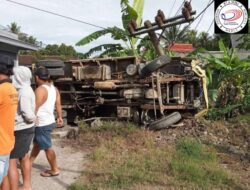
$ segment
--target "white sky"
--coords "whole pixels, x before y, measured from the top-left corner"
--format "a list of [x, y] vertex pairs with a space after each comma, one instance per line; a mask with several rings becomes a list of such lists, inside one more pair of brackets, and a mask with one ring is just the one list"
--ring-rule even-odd
[[[0, 0], [0, 25], [6, 26], [12, 22], [15, 22], [21, 26], [21, 30], [26, 33], [34, 36], [40, 41], [46, 44], [58, 43], [56, 44], [64, 43], [69, 45], [73, 45], [83, 37], [99, 29], [97, 28], [79, 23], [59, 17], [13, 4], [5, 0]], [[14, 0], [14, 1], [26, 4], [43, 9], [54, 12], [77, 19], [88, 22], [105, 27], [110, 27], [115, 26], [122, 27], [121, 18], [120, 0]], [[175, 0], [145, 0], [143, 20], [149, 20], [153, 21], [158, 9], [162, 9], [167, 17]], [[207, 31], [214, 17], [213, 4], [207, 11], [203, 19], [198, 28], [199, 31]], [[99, 44], [113, 42], [108, 35], [107, 37], [103, 37], [87, 46], [83, 47], [77, 47], [76, 49], [81, 52], [85, 52], [90, 48]], [[206, 7], [208, 0], [192, 0], [193, 10], [197, 10], [197, 14]], [[173, 16], [184, 0], [176, 0], [176, 3], [171, 15]], [[209, 33], [213, 33], [214, 28], [212, 27]], [[196, 25], [195, 21], [192, 26], [193, 27], [197, 26]]]

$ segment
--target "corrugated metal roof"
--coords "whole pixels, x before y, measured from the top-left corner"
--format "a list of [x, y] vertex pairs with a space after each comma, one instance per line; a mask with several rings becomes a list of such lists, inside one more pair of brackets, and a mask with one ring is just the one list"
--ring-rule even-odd
[[18, 39], [17, 35], [4, 30], [0, 30], [0, 43], [4, 43], [18, 48], [20, 50], [37, 50], [40, 48], [31, 44], [29, 44], [19, 40]]
[[169, 46], [169, 50], [173, 51], [173, 52], [188, 53], [193, 51], [194, 49], [192, 44], [185, 44], [175, 43]]

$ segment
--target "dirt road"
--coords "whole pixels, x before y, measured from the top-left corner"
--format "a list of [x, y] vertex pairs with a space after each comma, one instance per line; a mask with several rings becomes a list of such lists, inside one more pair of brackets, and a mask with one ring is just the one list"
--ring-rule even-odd
[[38, 157], [33, 166], [32, 171], [32, 188], [35, 190], [66, 190], [68, 187], [70, 185], [80, 176], [84, 169], [85, 162], [84, 153], [79, 151], [77, 151], [64, 141], [63, 140], [55, 139], [57, 140], [53, 140], [53, 143], [54, 149], [57, 155], [58, 164], [61, 170], [61, 172], [59, 176], [46, 178], [40, 176], [40, 173], [45, 170], [50, 168], [49, 167], [49, 166], [45, 156], [44, 152], [41, 152]]

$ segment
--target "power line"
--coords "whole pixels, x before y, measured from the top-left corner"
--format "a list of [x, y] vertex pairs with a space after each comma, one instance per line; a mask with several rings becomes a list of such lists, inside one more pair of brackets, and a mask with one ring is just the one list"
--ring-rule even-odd
[[[93, 24], [83, 21], [76, 19], [66, 16], [56, 13], [42, 9], [28, 5], [17, 2], [10, 0], [6, 0], [6, 1], [16, 4], [26, 7], [37, 10], [43, 12], [51, 14], [57, 16], [72, 20], [78, 22], [89, 25], [95, 27], [103, 29], [109, 29], [107, 28]], [[142, 39], [144, 38], [137, 37], [133, 37], [138, 39]]]
[[197, 15], [197, 16], [192, 23], [191, 21], [185, 28], [189, 27], [193, 22], [194, 24], [195, 19], [196, 20], [209, 8], [214, 2], [214, 0], [213, 0], [199, 13], [201, 14]]
[[[181, 27], [181, 25], [179, 25], [177, 31], [179, 31]], [[186, 1], [184, 0], [181, 6], [183, 6], [184, 5]], [[189, 2], [191, 5], [192, 0], [190, 0]], [[175, 40], [176, 38], [178, 36], [175, 36]]]
[[210, 30], [214, 22], [214, 21], [213, 19], [207, 31], [208, 34]]
[[[202, 15], [213, 3], [215, 1], [213, 0], [199, 13], [200, 14], [196, 16], [198, 17], [195, 17], [193, 22], [191, 22], [186, 26], [182, 29], [185, 30], [190, 27], [190, 25]], [[180, 27], [180, 25], [178, 29], [179, 31]], [[164, 30], [162, 33], [163, 35]]]
[[170, 10], [169, 17], [170, 17], [174, 7], [176, 3], [176, 0], [175, 0]]
[[[195, 27], [195, 31], [201, 22], [205, 14], [206, 10], [205, 10], [201, 17], [200, 18], [200, 19]], [[208, 6], [211, 1], [212, 0], [210, 0], [208, 2]]]
[[175, 15], [176, 16], [178, 14], [185, 2], [185, 0], [184, 0], [177, 11]]
[[[189, 2], [185, 0], [183, 0], [183, 2], [177, 12], [175, 16], [177, 15], [183, 6], [184, 6], [185, 2]], [[181, 27], [181, 25], [179, 25], [177, 31], [179, 31]], [[193, 0], [189, 0], [190, 5], [192, 1]], [[176, 35], [175, 38], [177, 37]]]
[[[183, 1], [176, 13], [175, 16], [178, 14], [185, 2], [185, 0], [183, 0]], [[158, 42], [159, 41], [160, 43], [160, 39], [161, 39], [163, 35], [166, 30], [166, 28], [164, 28], [160, 35]], [[174, 5], [176, 2], [175, 0], [175, 2]], [[191, 0], [190, 1], [191, 3]], [[173, 8], [172, 7], [172, 9], [173, 9]], [[171, 11], [172, 13], [172, 10]], [[170, 15], [169, 14], [169, 16], [170, 16]]]
[[73, 21], [88, 25], [98, 28], [103, 29], [107, 29], [107, 28], [100, 26], [87, 22], [77, 19], [67, 16], [63, 15], [50, 11], [49, 11], [42, 9], [32, 6], [25, 4], [24, 4], [10, 0], [5, 0], [7, 1], [11, 3], [12, 3], [22, 6], [36, 10], [47, 13], [53, 15], [68, 19]]
[[[76, 19], [66, 16], [56, 13], [42, 9], [28, 5], [17, 2], [10, 0], [5, 0], [7, 1], [11, 3], [12, 3], [23, 6], [29, 8], [37, 10], [43, 12], [57, 16], [65, 18], [71, 20], [82, 23], [88, 25], [99, 28], [104, 29], [109, 29], [101, 26], [100, 26], [87, 22], [80, 20]], [[133, 37], [133, 38], [140, 39], [145, 39], [143, 38], [137, 37]]]

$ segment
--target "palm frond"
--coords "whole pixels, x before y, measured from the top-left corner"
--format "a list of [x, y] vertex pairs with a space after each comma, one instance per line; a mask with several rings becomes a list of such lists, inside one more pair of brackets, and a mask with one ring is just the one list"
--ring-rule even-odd
[[83, 46], [107, 34], [111, 34], [111, 37], [116, 40], [120, 40], [127, 41], [127, 36], [124, 30], [121, 29], [117, 27], [113, 27], [109, 28], [97, 31], [85, 37], [78, 42], [77, 41], [76, 46]]
[[124, 49], [123, 48], [120, 44], [103, 44], [98, 46], [97, 46], [91, 49], [86, 53], [85, 52], [84, 56], [89, 57], [95, 53], [98, 52], [103, 51], [107, 51], [112, 49], [113, 50], [117, 50], [115, 51], [120, 50]]
[[99, 57], [106, 57], [104, 56], [113, 57], [120, 57], [127, 56], [129, 55], [128, 50], [124, 48], [120, 50], [114, 49], [116, 48], [110, 48], [112, 49], [108, 49], [99, 55]]

